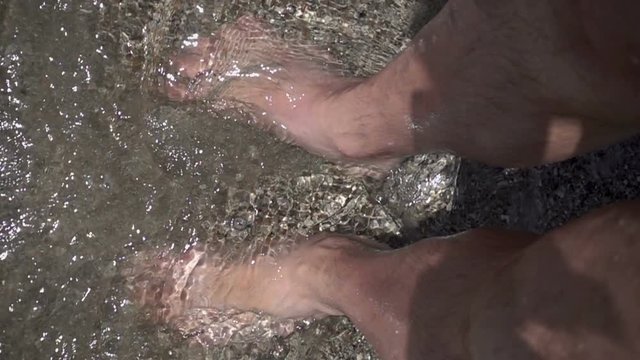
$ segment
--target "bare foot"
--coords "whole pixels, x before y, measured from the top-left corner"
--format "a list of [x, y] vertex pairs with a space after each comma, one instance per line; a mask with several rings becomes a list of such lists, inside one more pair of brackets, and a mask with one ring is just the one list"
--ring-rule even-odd
[[335, 160], [373, 166], [386, 170], [395, 166], [413, 145], [410, 132], [394, 135], [385, 128], [389, 124], [377, 114], [371, 113], [372, 104], [378, 101], [357, 93], [363, 80], [345, 77], [336, 61], [325, 51], [313, 46], [289, 44], [277, 37], [273, 30], [253, 17], [245, 16], [219, 30], [214, 36], [198, 39], [196, 46], [172, 59], [170, 64], [176, 71], [166, 76], [165, 92], [171, 99], [181, 101], [208, 98], [226, 99], [248, 104], [256, 110], [256, 123], [286, 140], [291, 141], [311, 152]]
[[[342, 315], [333, 303], [333, 290], [337, 283], [343, 282], [352, 260], [387, 248], [383, 245], [364, 238], [321, 234], [304, 240], [288, 254], [275, 258], [261, 256], [247, 263], [222, 266], [219, 260], [204, 248], [193, 248], [178, 256], [168, 251], [157, 253], [143, 253], [138, 256], [133, 266], [125, 272], [135, 303], [146, 311], [154, 322], [163, 323], [180, 328], [189, 328], [188, 322], [203, 321], [195, 315], [203, 313], [214, 314], [208, 321], [216, 321], [224, 311], [247, 311], [263, 313], [282, 319], [320, 318], [329, 315]], [[252, 321], [249, 316], [245, 321]]]

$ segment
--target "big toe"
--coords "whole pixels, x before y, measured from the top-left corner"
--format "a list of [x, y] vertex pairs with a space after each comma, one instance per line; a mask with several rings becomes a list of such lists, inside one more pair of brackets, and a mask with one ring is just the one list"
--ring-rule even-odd
[[196, 77], [207, 69], [208, 62], [206, 56], [190, 51], [175, 57], [170, 61], [170, 68], [172, 73], [179, 77], [194, 78]]
[[178, 76], [193, 78], [205, 71], [211, 66], [210, 61], [210, 52], [215, 40], [208, 37], [203, 37], [197, 40], [197, 44], [184, 50], [180, 53], [172, 57], [169, 61], [169, 68], [171, 72]]

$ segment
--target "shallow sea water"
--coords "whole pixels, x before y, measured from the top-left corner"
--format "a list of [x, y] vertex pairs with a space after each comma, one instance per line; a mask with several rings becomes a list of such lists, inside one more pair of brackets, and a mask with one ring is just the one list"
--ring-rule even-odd
[[326, 46], [352, 75], [365, 76], [378, 70], [406, 45], [418, 23], [434, 13], [439, 4], [404, 1], [313, 1], [61, 0], [0, 0], [0, 353], [1, 359], [221, 359], [368, 359], [376, 356], [364, 339], [344, 318], [299, 322], [297, 331], [290, 337], [232, 338], [226, 346], [198, 346], [171, 330], [149, 325], [129, 300], [118, 272], [137, 251], [170, 246], [178, 251], [196, 243], [215, 244], [231, 262], [259, 251], [275, 253], [287, 246], [294, 235], [330, 231], [364, 234], [396, 245], [406, 228], [419, 229], [421, 217], [451, 211], [459, 161], [451, 155], [437, 154], [414, 157], [382, 183], [348, 175], [347, 171], [277, 140], [248, 125], [249, 114], [241, 110], [215, 110], [205, 103], [187, 104], [170, 103], [155, 90], [155, 77], [168, 55], [196, 33], [207, 34], [243, 14], [253, 14], [271, 23], [284, 38]]
[[276, 252], [290, 245], [292, 235], [327, 230], [365, 234], [397, 246], [424, 236], [445, 234], [485, 225], [544, 232], [605, 203], [640, 197], [640, 138], [561, 163], [523, 170], [493, 168], [438, 153], [412, 158], [381, 183], [359, 178], [247, 125], [248, 113], [236, 110], [215, 110], [206, 104], [171, 104], [154, 90], [155, 75], [169, 54], [196, 33], [207, 34], [246, 12], [272, 23], [283, 38], [326, 46], [352, 75], [365, 76], [378, 70], [407, 43], [413, 33], [433, 15], [442, 2], [399, 0], [290, 1], [66, 0], [0, 0], [0, 359], [373, 359], [376, 355], [361, 335], [343, 317], [296, 324], [299, 329], [287, 338], [264, 336], [257, 327], [254, 336], [230, 339], [226, 346], [200, 346], [165, 328], [149, 325], [129, 301], [118, 272], [139, 251], [172, 245], [178, 252], [190, 244], [213, 243], [230, 262], [258, 252]]

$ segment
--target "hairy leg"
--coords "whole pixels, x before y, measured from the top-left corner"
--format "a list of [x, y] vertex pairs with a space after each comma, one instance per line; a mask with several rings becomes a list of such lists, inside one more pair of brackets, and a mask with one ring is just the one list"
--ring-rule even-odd
[[[379, 100], [388, 95], [389, 116], [397, 117], [409, 114], [414, 125], [415, 151], [422, 152], [437, 148], [450, 149], [466, 157], [501, 166], [525, 166], [562, 160], [606, 145], [637, 133], [640, 120], [640, 65], [632, 60], [640, 55], [640, 25], [631, 18], [640, 14], [640, 6], [629, 0], [615, 0], [606, 12], [620, 15], [605, 17], [598, 7], [585, 6], [586, 1], [557, 2], [551, 1], [452, 0], [416, 37], [410, 46], [389, 66], [364, 84], [362, 91]], [[604, 49], [596, 46], [593, 35], [601, 35], [600, 42], [612, 41], [626, 43], [626, 47]], [[637, 30], [626, 33], [620, 30], [630, 28]], [[612, 58], [619, 59], [616, 66], [611, 62]], [[599, 27], [594, 27], [595, 19], [599, 19]]]
[[363, 252], [353, 255], [346, 264], [335, 267], [344, 275], [335, 277], [335, 282], [331, 289], [334, 295], [329, 304], [350, 318], [372, 344], [382, 359], [471, 359], [467, 339], [473, 301], [482, 291], [495, 273], [514, 261], [520, 251], [537, 239], [533, 235], [517, 232], [479, 229], [447, 237], [425, 239], [405, 248], [389, 252], [367, 253]]
[[640, 120], [640, 26], [635, 20], [640, 14], [640, 6], [631, 0], [617, 0], [603, 9], [594, 1], [527, 1], [451, 0], [431, 22], [423, 28], [406, 50], [379, 73], [368, 79], [347, 78], [327, 53], [311, 46], [289, 44], [277, 38], [267, 26], [250, 17], [243, 17], [237, 23], [228, 25], [212, 38], [201, 39], [197, 47], [173, 60], [181, 75], [192, 80], [191, 85], [169, 80], [166, 92], [176, 100], [216, 96], [246, 103], [256, 108], [258, 123], [311, 151], [334, 160], [379, 164], [384, 167], [405, 156], [437, 149], [451, 150], [463, 156], [502, 166], [524, 166], [560, 160], [595, 149], [635, 134]]
[[346, 315], [360, 328], [384, 359], [636, 359], [640, 354], [640, 311], [636, 305], [640, 295], [640, 221], [640, 202], [614, 205], [595, 212], [541, 237], [505, 231], [475, 230], [445, 238], [426, 239], [406, 248], [389, 252], [365, 252], [354, 255], [346, 265], [334, 267], [348, 275], [336, 276], [330, 305]]
[[405, 248], [392, 250], [366, 239], [341, 235], [321, 234], [303, 242], [289, 253], [275, 259], [259, 258], [251, 264], [235, 264], [221, 269], [212, 259], [191, 257], [189, 253], [173, 265], [172, 276], [156, 270], [133, 278], [139, 304], [155, 311], [156, 319], [170, 323], [190, 309], [216, 308], [261, 311], [283, 318], [320, 317], [330, 315], [347, 315], [374, 346], [383, 359], [636, 359], [640, 354], [640, 311], [636, 305], [640, 295], [640, 201], [606, 207], [540, 237], [530, 234], [499, 230], [477, 229], [449, 237], [425, 239]]

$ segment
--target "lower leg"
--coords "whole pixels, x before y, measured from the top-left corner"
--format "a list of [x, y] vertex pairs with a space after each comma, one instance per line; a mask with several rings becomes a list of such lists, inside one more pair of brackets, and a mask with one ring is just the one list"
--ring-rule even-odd
[[[196, 80], [197, 86], [187, 87], [173, 81], [168, 82], [167, 92], [175, 99], [201, 97], [222, 85], [218, 95], [246, 103], [256, 108], [257, 121], [310, 151], [333, 159], [386, 165], [406, 156], [437, 149], [451, 150], [463, 156], [502, 166], [522, 166], [561, 160], [612, 143], [637, 132], [640, 113], [637, 91], [640, 87], [640, 67], [624, 63], [625, 74], [612, 58], [633, 59], [640, 46], [631, 45], [629, 53], [591, 49], [594, 33], [584, 29], [582, 22], [597, 16], [591, 7], [580, 7], [579, 1], [570, 3], [515, 1], [482, 2], [467, 0], [451, 0], [439, 14], [421, 31], [404, 52], [378, 74], [368, 79], [345, 78], [327, 53], [313, 48], [288, 44], [272, 35], [267, 27], [248, 17], [225, 27], [213, 38], [201, 40], [194, 52], [174, 59], [180, 74]], [[625, 23], [604, 19], [609, 31], [599, 34], [618, 43], [635, 34], [629, 31], [616, 31], [635, 24], [630, 16]], [[627, 0], [617, 0], [615, 4], [632, 3]]]
[[[484, 281], [499, 268], [510, 262], [518, 251], [536, 238], [527, 234], [486, 230], [475, 230], [449, 237], [424, 240], [406, 248], [390, 251], [383, 245], [363, 238], [326, 234], [318, 235], [302, 243], [288, 254], [277, 258], [258, 257], [249, 263], [222, 266], [203, 249], [191, 249], [178, 258], [170, 254], [140, 258], [136, 269], [130, 276], [137, 304], [150, 311], [153, 320], [175, 326], [189, 320], [183, 318], [195, 309], [260, 311], [281, 318], [323, 317], [329, 315], [347, 315], [364, 334], [384, 359], [416, 358], [414, 352], [433, 358], [457, 358], [466, 351], [463, 339], [466, 335], [459, 326], [469, 319], [470, 302]], [[429, 339], [420, 343], [423, 348], [410, 347], [410, 341], [417, 337]]]
[[342, 279], [349, 285], [337, 283], [333, 289], [333, 306], [349, 317], [364, 333], [384, 359], [603, 359], [637, 359], [640, 355], [640, 312], [636, 306], [640, 295], [640, 264], [640, 202], [613, 205], [595, 212], [541, 237], [503, 231], [475, 230], [448, 238], [426, 239], [404, 249], [376, 254], [361, 254], [349, 261], [358, 271]]
[[498, 274], [478, 298], [471, 322], [469, 341], [470, 352], [478, 359], [500, 360], [505, 359], [623, 359], [628, 360], [640, 358], [640, 312], [638, 305], [640, 290], [640, 202], [636, 201], [617, 204], [598, 210], [549, 233], [524, 251], [515, 262]]
[[536, 237], [525, 233], [479, 229], [448, 237], [426, 239], [402, 249], [384, 252], [362, 252], [351, 255], [346, 264], [334, 267], [341, 274], [327, 291], [333, 296], [328, 304], [347, 316], [365, 335], [372, 344], [382, 359], [468, 359], [467, 332], [473, 302], [484, 286], [497, 271], [511, 263], [523, 248], [535, 241]]
[[640, 296], [640, 266], [637, 261], [640, 256], [640, 202], [612, 206], [584, 217], [542, 237], [508, 231], [474, 230], [450, 237], [426, 239], [405, 248], [391, 251], [364, 239], [333, 235], [320, 235], [302, 244], [287, 255], [274, 259], [259, 258], [252, 264], [237, 264], [222, 270], [212, 261], [188, 256], [167, 274], [151, 269], [151, 283], [143, 276], [134, 278], [139, 302], [153, 309], [160, 320], [169, 322], [191, 307], [235, 308], [266, 312], [282, 318], [335, 315], [347, 315], [365, 335], [384, 359], [527, 359], [531, 358], [634, 359], [640, 355], [640, 312], [637, 308], [637, 300]]

